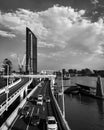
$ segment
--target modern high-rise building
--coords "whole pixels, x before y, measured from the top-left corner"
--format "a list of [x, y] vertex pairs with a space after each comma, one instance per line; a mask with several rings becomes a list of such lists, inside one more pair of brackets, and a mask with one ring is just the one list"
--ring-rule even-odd
[[37, 38], [36, 37], [31, 30], [27, 27], [26, 28], [26, 73], [30, 73], [29, 72], [33, 74], [37, 74]]

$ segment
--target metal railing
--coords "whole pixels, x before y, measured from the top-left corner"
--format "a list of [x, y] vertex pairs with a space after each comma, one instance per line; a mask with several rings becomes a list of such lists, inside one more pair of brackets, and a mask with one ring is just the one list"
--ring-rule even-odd
[[31, 80], [20, 88], [13, 94], [8, 98], [8, 104], [5, 100], [0, 106], [0, 115], [4, 114], [3, 113], [7, 108], [8, 107], [15, 101], [22, 91], [23, 92], [26, 88], [26, 87], [30, 85], [32, 82], [32, 78]]

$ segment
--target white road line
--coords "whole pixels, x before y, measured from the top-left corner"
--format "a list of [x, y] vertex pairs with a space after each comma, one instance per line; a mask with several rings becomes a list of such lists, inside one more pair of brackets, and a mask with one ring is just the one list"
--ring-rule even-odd
[[[31, 119], [34, 109], [34, 107], [33, 107], [30, 117], [30, 119]], [[26, 128], [26, 130], [30, 129], [29, 128], [30, 120], [29, 121], [29, 122]]]
[[37, 114], [39, 114], [39, 107], [37, 110]]
[[45, 106], [43, 106], [43, 111], [45, 111]]

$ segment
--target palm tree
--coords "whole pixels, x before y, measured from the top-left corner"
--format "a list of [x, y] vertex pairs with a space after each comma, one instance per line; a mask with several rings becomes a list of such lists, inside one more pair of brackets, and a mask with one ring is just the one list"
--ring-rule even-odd
[[3, 62], [4, 73], [5, 75], [10, 74], [11, 74], [13, 66], [11, 61], [7, 58], [5, 58]]

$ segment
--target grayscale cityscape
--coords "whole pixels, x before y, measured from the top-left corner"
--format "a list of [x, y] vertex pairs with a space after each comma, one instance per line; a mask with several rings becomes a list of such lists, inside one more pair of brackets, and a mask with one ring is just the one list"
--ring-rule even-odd
[[104, 130], [104, 1], [102, 0], [38, 0], [0, 0], [0, 130]]

